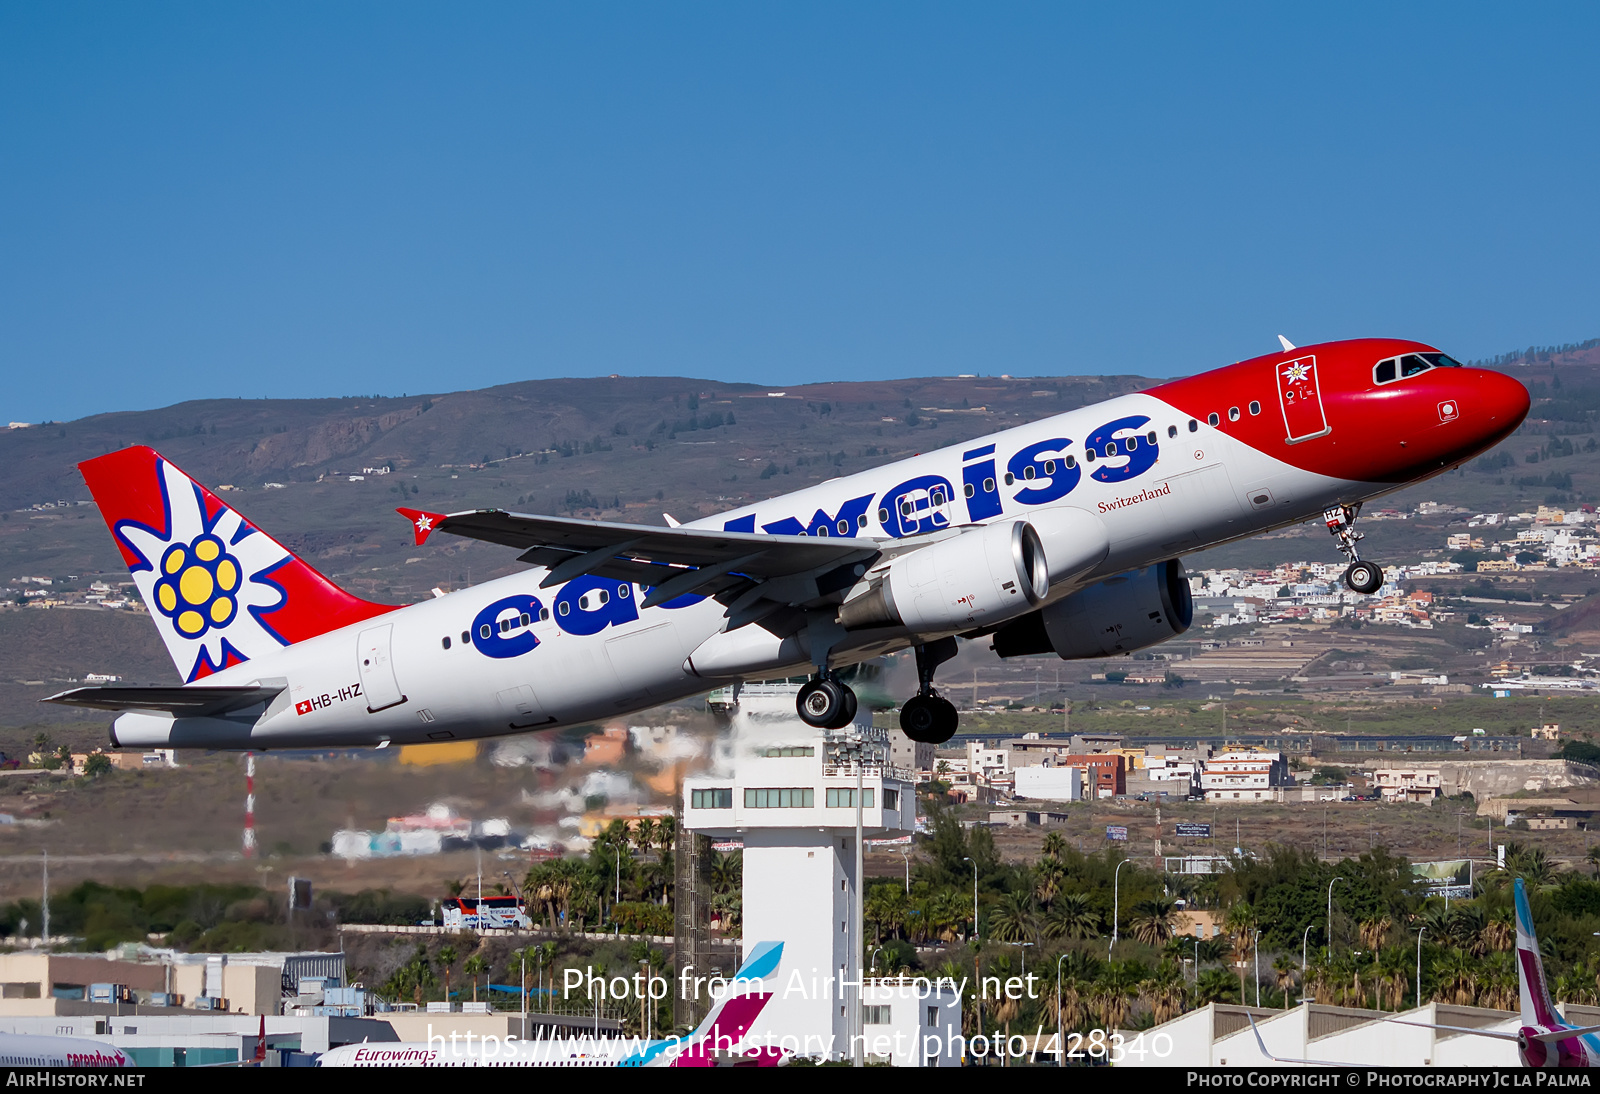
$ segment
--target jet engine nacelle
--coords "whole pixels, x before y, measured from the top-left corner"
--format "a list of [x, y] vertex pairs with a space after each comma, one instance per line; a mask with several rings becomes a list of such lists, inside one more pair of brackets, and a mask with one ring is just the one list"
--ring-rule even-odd
[[1040, 610], [1009, 623], [994, 634], [993, 648], [1001, 658], [1053, 652], [1063, 659], [1087, 659], [1134, 652], [1186, 632], [1193, 618], [1193, 604], [1184, 567], [1174, 558], [1136, 571], [1117, 575], [1076, 592]]
[[996, 624], [1022, 614], [1043, 601], [1049, 590], [1049, 571], [1039, 535], [1028, 521], [1015, 521], [981, 526], [893, 559], [866, 592], [841, 605], [837, 619], [850, 630], [879, 626], [903, 626], [917, 633], [951, 632]]

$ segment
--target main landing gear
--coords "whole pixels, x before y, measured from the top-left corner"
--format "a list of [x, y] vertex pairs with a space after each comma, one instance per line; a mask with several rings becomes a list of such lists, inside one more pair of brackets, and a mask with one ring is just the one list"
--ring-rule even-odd
[[1361, 507], [1359, 503], [1353, 506], [1341, 505], [1326, 509], [1323, 515], [1325, 523], [1337, 542], [1338, 547], [1351, 561], [1344, 574], [1344, 581], [1350, 589], [1361, 594], [1371, 594], [1381, 588], [1384, 582], [1383, 569], [1376, 564], [1361, 559], [1355, 543], [1365, 537], [1352, 527]]
[[938, 665], [953, 658], [957, 651], [956, 639], [948, 637], [935, 642], [915, 647], [919, 684], [919, 692], [906, 701], [901, 710], [901, 727], [909, 739], [921, 743], [943, 744], [953, 736], [959, 724], [959, 715], [953, 703], [939, 695], [932, 687], [933, 675]]
[[799, 691], [796, 702], [798, 714], [805, 723], [815, 728], [828, 729], [839, 729], [851, 724], [858, 710], [858, 700], [853, 690], [839, 680], [836, 673], [828, 671], [812, 678]]

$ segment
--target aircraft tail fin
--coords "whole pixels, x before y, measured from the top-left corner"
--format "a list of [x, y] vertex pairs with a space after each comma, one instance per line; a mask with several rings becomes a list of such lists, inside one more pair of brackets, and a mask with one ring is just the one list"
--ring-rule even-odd
[[346, 592], [259, 529], [214, 494], [150, 448], [136, 445], [79, 464], [93, 497], [182, 678], [188, 683], [293, 643], [393, 610], [394, 606], [371, 603]]
[[740, 968], [698, 1027], [684, 1040], [682, 1049], [669, 1063], [675, 1067], [696, 1067], [715, 1066], [717, 1056], [739, 1051], [745, 1062], [759, 1066], [778, 1066], [784, 1062], [781, 1050], [766, 1046], [753, 1046], [737, 1049], [774, 993], [765, 989], [765, 980], [775, 974], [781, 961], [783, 942], [757, 942]]
[[1514, 894], [1516, 937], [1516, 955], [1518, 967], [1521, 1020], [1524, 1026], [1538, 1025], [1548, 1027], [1566, 1024], [1557, 1014], [1549, 993], [1530, 909], [1523, 880], [1519, 877], [1514, 883]]

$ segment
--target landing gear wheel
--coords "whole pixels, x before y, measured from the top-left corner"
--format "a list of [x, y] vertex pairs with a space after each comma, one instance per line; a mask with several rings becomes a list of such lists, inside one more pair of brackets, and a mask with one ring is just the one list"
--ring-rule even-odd
[[858, 709], [856, 697], [850, 688], [830, 678], [811, 679], [800, 690], [796, 699], [797, 712], [803, 721], [814, 728], [837, 729], [849, 724]]
[[935, 694], [918, 694], [907, 700], [901, 710], [901, 727], [910, 740], [921, 743], [943, 744], [953, 736], [959, 724], [959, 714], [951, 702]]
[[1380, 566], [1368, 561], [1356, 561], [1347, 568], [1344, 579], [1348, 587], [1357, 593], [1368, 594], [1375, 592], [1384, 584], [1384, 574]]

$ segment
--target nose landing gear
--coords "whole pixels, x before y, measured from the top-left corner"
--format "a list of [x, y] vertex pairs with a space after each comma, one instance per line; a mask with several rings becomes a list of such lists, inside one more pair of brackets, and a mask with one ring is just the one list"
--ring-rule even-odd
[[1359, 503], [1353, 506], [1341, 505], [1325, 509], [1323, 516], [1326, 525], [1337, 542], [1338, 549], [1351, 560], [1344, 574], [1345, 583], [1353, 591], [1364, 594], [1376, 592], [1384, 583], [1383, 569], [1376, 564], [1360, 558], [1356, 545], [1364, 536], [1354, 530], [1353, 524], [1360, 511]]
[[935, 642], [915, 647], [919, 684], [919, 693], [906, 701], [901, 710], [901, 727], [909, 739], [921, 743], [943, 744], [953, 736], [959, 724], [959, 715], [953, 703], [939, 695], [932, 687], [933, 675], [938, 665], [953, 658], [958, 653], [955, 638], [946, 638]]

